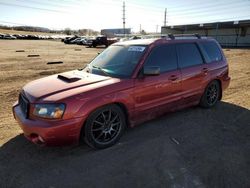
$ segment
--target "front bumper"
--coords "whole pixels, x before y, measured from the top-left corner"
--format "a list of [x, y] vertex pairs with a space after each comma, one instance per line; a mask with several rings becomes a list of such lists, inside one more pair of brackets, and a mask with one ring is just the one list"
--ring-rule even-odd
[[25, 118], [24, 114], [23, 114], [19, 105], [15, 105], [14, 107], [13, 105], [13, 113], [15, 118], [23, 131], [26, 138], [34, 143], [41, 145], [52, 146], [59, 146], [73, 144], [78, 144], [79, 142], [81, 130], [85, 118], [76, 118], [65, 120], [52, 120], [54, 121], [33, 120]]

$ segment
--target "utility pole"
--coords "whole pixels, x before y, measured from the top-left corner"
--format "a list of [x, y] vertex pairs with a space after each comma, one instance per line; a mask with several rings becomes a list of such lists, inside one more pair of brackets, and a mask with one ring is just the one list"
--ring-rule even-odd
[[158, 33], [158, 26], [160, 25], [156, 25], [156, 33]]
[[164, 27], [166, 27], [167, 19], [167, 8], [165, 8], [164, 19]]
[[139, 31], [141, 35], [142, 28], [141, 30], [141, 23], [140, 25], [140, 31]]
[[123, 2], [123, 19], [122, 17], [123, 22], [123, 26], [124, 38], [126, 34], [125, 29], [125, 22], [126, 24], [125, 19], [126, 21], [125, 14], [125, 2]]

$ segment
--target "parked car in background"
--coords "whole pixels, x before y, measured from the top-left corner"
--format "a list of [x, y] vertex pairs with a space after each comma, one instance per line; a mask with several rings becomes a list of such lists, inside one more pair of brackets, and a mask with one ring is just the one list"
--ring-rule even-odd
[[115, 38], [108, 38], [105, 36], [99, 36], [93, 39], [88, 39], [87, 44], [90, 47], [104, 46], [107, 47], [112, 44], [117, 42], [119, 41]]
[[75, 39], [70, 41], [69, 44], [76, 44], [81, 41], [81, 39], [83, 38], [79, 37]]
[[28, 40], [39, 40], [39, 39], [38, 35], [34, 35], [28, 34], [30, 35], [26, 35], [25, 39]]
[[15, 37], [14, 36], [9, 34], [5, 34], [4, 36], [3, 34], [3, 39], [6, 39], [13, 40], [17, 38]]
[[70, 44], [70, 42], [78, 38], [78, 36], [73, 36], [75, 37], [66, 37], [63, 42], [66, 44]]
[[205, 108], [212, 108], [222, 98], [223, 92], [229, 85], [230, 80], [227, 61], [217, 41], [209, 38], [202, 38], [198, 35], [185, 37], [169, 35], [169, 37], [158, 39], [133, 40], [113, 44], [96, 57], [93, 61], [84, 68], [43, 78], [29, 83], [23, 87], [18, 100], [13, 107], [14, 117], [20, 125], [26, 137], [34, 143], [42, 145], [60, 145], [77, 143], [84, 139], [89, 146], [100, 149], [110, 147], [119, 140], [126, 127], [132, 127], [138, 124], [163, 114], [194, 105], [199, 105]]
[[143, 39], [139, 36], [133, 36], [128, 39], [131, 40]]
[[81, 45], [87, 45], [87, 38], [81, 38], [81, 40], [77, 41], [76, 44]]
[[14, 34], [13, 36], [17, 38], [15, 39], [23, 39], [23, 36], [19, 34]]

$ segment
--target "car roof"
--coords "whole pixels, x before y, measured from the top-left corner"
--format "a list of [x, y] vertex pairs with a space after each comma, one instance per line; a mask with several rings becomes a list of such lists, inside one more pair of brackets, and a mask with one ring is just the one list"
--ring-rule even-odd
[[156, 41], [157, 40], [159, 39], [137, 39], [135, 40], [131, 40], [120, 42], [115, 43], [114, 45], [122, 45], [126, 46], [135, 45], [148, 45]]
[[214, 41], [214, 39], [209, 37], [200, 37], [202, 38], [192, 37], [178, 36], [173, 39], [169, 38], [170, 37], [147, 39], [141, 39], [131, 40], [120, 42], [115, 43], [114, 45], [122, 45], [126, 46], [135, 45], [149, 45], [153, 43], [160, 43], [164, 42], [171, 43], [178, 43], [190, 41], [207, 41]]

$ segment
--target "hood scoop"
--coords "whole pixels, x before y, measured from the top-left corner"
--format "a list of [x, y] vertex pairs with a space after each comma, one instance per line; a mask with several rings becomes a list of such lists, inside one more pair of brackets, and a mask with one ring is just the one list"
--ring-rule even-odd
[[75, 82], [79, 80], [81, 80], [81, 78], [76, 76], [72, 74], [69, 74], [65, 73], [63, 74], [59, 74], [57, 78], [63, 81], [68, 82], [70, 83]]

